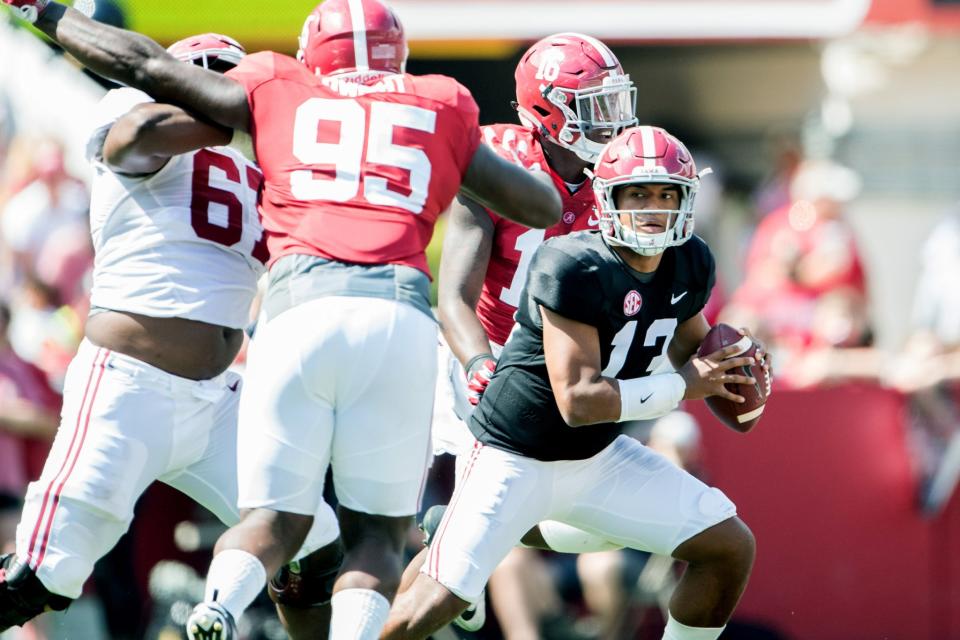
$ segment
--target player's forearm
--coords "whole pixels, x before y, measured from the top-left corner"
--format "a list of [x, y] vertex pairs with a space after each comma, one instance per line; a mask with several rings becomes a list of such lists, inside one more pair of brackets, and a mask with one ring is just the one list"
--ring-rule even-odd
[[471, 161], [461, 186], [461, 192], [469, 198], [506, 218], [532, 228], [545, 228], [559, 221], [562, 205], [559, 195], [550, 178], [541, 172], [531, 172], [501, 158], [485, 146], [481, 144]]
[[672, 339], [668, 345], [667, 353], [670, 361], [674, 369], [678, 369], [690, 359], [696, 351], [696, 345], [691, 348], [687, 345], [680, 345], [676, 339]]
[[620, 397], [617, 380], [598, 376], [569, 384], [565, 384], [554, 388], [554, 396], [563, 419], [570, 427], [580, 427], [594, 424], [614, 422], [618, 420], [620, 415]]
[[533, 228], [545, 228], [559, 221], [562, 207], [562, 203], [555, 187], [547, 175], [541, 172], [528, 172], [517, 167], [513, 167], [516, 171], [515, 178], [517, 182], [510, 191], [509, 197], [505, 194], [499, 207], [493, 209], [505, 217]]
[[461, 299], [452, 300], [441, 297], [438, 308], [443, 335], [451, 350], [464, 367], [475, 356], [486, 353], [492, 355], [488, 337], [473, 308]]
[[116, 28], [90, 19], [74, 9], [54, 3], [43, 12], [35, 24], [37, 28], [54, 40], [85, 66], [98, 74], [144, 91], [157, 98], [166, 99], [171, 93], [171, 89], [176, 83], [175, 74], [167, 71], [167, 67], [176, 64], [176, 60], [167, 54], [161, 46], [149, 38], [137, 33]]
[[554, 389], [558, 407], [565, 421], [572, 427], [588, 426], [592, 424], [654, 419], [665, 415], [676, 408], [684, 395], [686, 385], [680, 374], [668, 373], [624, 380], [599, 377]]

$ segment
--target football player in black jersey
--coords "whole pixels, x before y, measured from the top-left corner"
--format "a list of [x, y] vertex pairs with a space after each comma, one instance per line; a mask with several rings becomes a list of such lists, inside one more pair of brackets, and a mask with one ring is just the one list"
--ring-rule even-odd
[[671, 600], [664, 640], [711, 640], [719, 637], [745, 587], [754, 560], [754, 538], [727, 497], [620, 432], [619, 422], [660, 417], [685, 400], [717, 395], [742, 403], [724, 384], [755, 382], [733, 370], [753, 362], [734, 345], [699, 358], [695, 354], [709, 327], [702, 312], [714, 282], [714, 260], [707, 246], [693, 234], [693, 206], [699, 179], [693, 159], [681, 142], [662, 129], [643, 126], [625, 131], [608, 145], [595, 166], [594, 186], [600, 210], [600, 230], [549, 239], [535, 254], [512, 332], [493, 377], [469, 423], [476, 442], [418, 576], [396, 600], [382, 638], [425, 638], [477, 600], [493, 568], [533, 525], [551, 519], [587, 531], [619, 545], [675, 557], [689, 564]]

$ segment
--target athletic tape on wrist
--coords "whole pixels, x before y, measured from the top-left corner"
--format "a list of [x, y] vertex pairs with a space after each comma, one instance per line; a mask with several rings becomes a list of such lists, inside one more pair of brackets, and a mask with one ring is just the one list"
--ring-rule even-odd
[[633, 420], [641, 420], [658, 418], [675, 409], [683, 398], [686, 388], [685, 380], [678, 373], [668, 373], [624, 380], [618, 380], [621, 400], [621, 412], [618, 422]]

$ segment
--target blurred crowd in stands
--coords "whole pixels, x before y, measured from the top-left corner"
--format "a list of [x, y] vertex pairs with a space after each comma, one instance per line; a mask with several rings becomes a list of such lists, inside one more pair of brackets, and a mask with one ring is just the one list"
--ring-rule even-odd
[[[862, 185], [855, 171], [829, 160], [804, 158], [795, 146], [770, 159], [771, 175], [753, 193], [754, 223], [744, 234], [744, 251], [734, 260], [740, 282], [720, 282], [708, 309], [708, 319], [748, 328], [764, 341], [773, 357], [778, 392], [858, 380], [882, 385], [910, 394], [918, 472], [935, 493], [952, 491], [953, 483], [938, 477], [953, 455], [960, 470], [958, 387], [960, 376], [960, 210], [945, 213], [923, 247], [921, 264], [899, 264], [900, 269], [918, 272], [908, 339], [895, 350], [875, 346], [868, 283], [871, 274], [858, 248], [856, 233], [845, 217], [845, 207], [859, 195]], [[86, 177], [66, 170], [63, 145], [57, 138], [14, 133], [9, 112], [0, 100], [0, 550], [12, 550], [20, 502], [28, 481], [37, 476], [58, 424], [60, 383], [82, 335], [93, 256], [88, 230]], [[677, 570], [669, 560], [631, 551], [608, 551], [574, 557], [517, 548], [497, 570], [490, 582], [491, 623], [471, 637], [525, 639], [654, 637]], [[191, 571], [204, 568], [217, 532], [189, 502], [163, 490], [146, 495], [142, 523], [105, 561], [118, 569], [98, 572], [95, 589], [111, 629], [96, 637], [124, 638], [175, 637], [201, 583]], [[705, 474], [697, 423], [689, 415], [679, 411], [653, 424], [635, 424], [632, 433], [692, 472]], [[450, 494], [453, 469], [452, 458], [437, 461], [423, 508]], [[64, 638], [66, 626], [42, 621], [22, 631], [3, 638]], [[698, 231], [711, 240], [711, 209], [723, 206], [719, 196], [699, 200]], [[275, 625], [248, 623], [250, 637], [281, 637]], [[185, 565], [161, 564], [147, 587], [147, 575], [154, 561], [173, 555]], [[421, 542], [418, 532], [411, 530], [411, 554]], [[151, 620], [149, 594], [159, 603]], [[927, 506], [945, 498], [926, 494]]]

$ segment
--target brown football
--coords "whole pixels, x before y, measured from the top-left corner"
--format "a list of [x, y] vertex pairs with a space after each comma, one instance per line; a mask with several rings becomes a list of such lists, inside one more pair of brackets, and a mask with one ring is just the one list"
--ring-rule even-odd
[[[762, 364], [758, 362], [748, 367], [728, 370], [729, 372], [753, 377], [756, 381], [754, 385], [738, 384], [726, 384], [727, 389], [745, 398], [745, 402], [739, 404], [718, 396], [708, 396], [705, 400], [712, 413], [724, 424], [733, 430], [743, 433], [750, 431], [758, 422], [763, 413], [769, 390], [769, 381], [765, 375]], [[698, 351], [698, 356], [705, 356], [732, 344], [742, 343], [744, 350], [734, 357], [753, 356], [757, 350], [757, 345], [751, 338], [741, 335], [737, 329], [725, 324], [718, 324], [713, 326], [703, 340]]]

